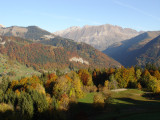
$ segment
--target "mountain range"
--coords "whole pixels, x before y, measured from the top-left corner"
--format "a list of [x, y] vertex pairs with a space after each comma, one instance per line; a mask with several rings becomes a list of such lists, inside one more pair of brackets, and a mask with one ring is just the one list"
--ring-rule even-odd
[[160, 53], [159, 55], [160, 50], [159, 48], [160, 44], [158, 40], [159, 40], [160, 31], [148, 31], [128, 40], [116, 43], [111, 46], [105, 50], [103, 52], [108, 55], [114, 59], [118, 61], [123, 65], [125, 66], [129, 66], [136, 65], [136, 64], [144, 66], [146, 63], [151, 62], [149, 63], [154, 63], [158, 65], [160, 64], [160, 59], [159, 61]]
[[87, 25], [83, 27], [79, 27], [75, 26], [76, 27], [71, 27], [65, 30], [54, 32], [55, 35], [58, 35], [62, 37], [72, 39], [78, 42], [83, 42], [88, 44], [92, 46], [97, 49], [102, 50], [100, 51], [104, 50], [114, 43], [117, 42], [123, 41], [129, 39], [138, 35], [144, 32], [141, 32], [143, 31], [138, 32], [135, 30], [128, 28], [123, 28], [119, 26], [109, 25], [111, 24], [104, 24], [106, 25], [92, 26]]
[[[30, 40], [18, 37], [10, 36], [1, 36], [0, 39], [0, 53], [7, 56], [12, 60], [15, 60], [22, 64], [26, 65], [28, 67], [32, 67], [37, 70], [42, 69], [48, 70], [51, 69], [63, 69], [68, 68], [72, 69], [77, 68], [96, 68], [115, 67], [120, 66], [120, 64], [116, 61], [109, 57], [103, 53], [88, 45], [84, 43], [79, 43], [75, 42], [72, 40], [55, 36], [54, 38], [42, 37], [38, 40], [36, 41], [31, 38]], [[26, 37], [27, 31], [26, 34], [22, 34]], [[34, 34], [35, 34], [36, 37], [36, 31]], [[40, 34], [38, 33], [37, 37]]]
[[36, 26], [21, 27], [17, 26], [13, 26], [11, 27], [0, 27], [0, 35], [3, 36], [13, 36], [22, 38], [26, 39], [35, 40], [39, 40], [42, 38], [40, 37], [49, 36], [53, 36], [51, 33]]
[[[127, 28], [123, 29], [123, 28], [117, 26], [107, 25], [103, 25], [99, 26], [85, 26], [81, 28], [79, 27], [72, 27], [67, 30], [55, 33], [51, 33], [36, 26], [21, 27], [17, 26], [7, 27], [0, 27], [0, 53], [8, 55], [10, 58], [15, 59], [19, 62], [27, 66], [36, 68], [34, 69], [39, 69], [64, 68], [77, 68], [94, 67], [101, 68], [115, 66], [120, 66], [121, 64], [127, 67], [128, 66], [136, 65], [136, 64], [144, 66], [146, 62], [154, 63], [159, 65], [159, 44], [158, 40], [159, 40], [160, 31], [137, 32], [137, 31]], [[63, 38], [67, 36], [66, 35], [70, 36], [74, 36], [76, 38], [84, 37], [87, 41], [79, 40], [78, 39], [72, 40], [73, 39]], [[91, 41], [95, 44], [95, 48], [85, 43]], [[95, 49], [98, 45], [103, 52], [103, 53]], [[57, 35], [64, 34], [63, 37]], [[95, 35], [96, 39], [92, 39]], [[136, 37], [130, 37], [134, 35]], [[105, 39], [101, 39], [102, 36]], [[104, 50], [105, 47], [109, 47]], [[125, 40], [129, 37], [130, 39]], [[76, 42], [80, 41], [82, 42]]]
[[146, 62], [147, 63], [153, 63], [157, 66], [160, 66], [160, 35], [148, 43], [141, 49], [141, 53], [138, 57], [137, 60], [137, 64], [142, 65], [140, 66], [144, 66]]

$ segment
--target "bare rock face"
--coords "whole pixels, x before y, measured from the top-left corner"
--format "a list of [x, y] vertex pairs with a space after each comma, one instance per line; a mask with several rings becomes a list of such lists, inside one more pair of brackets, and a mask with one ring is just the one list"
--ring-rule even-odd
[[138, 35], [143, 32], [138, 32], [135, 30], [127, 28], [123, 28], [118, 26], [115, 26], [107, 24], [105, 25], [95, 26], [91, 26], [87, 25], [81, 28], [82, 27], [76, 27], [76, 26], [68, 28], [68, 29], [62, 31], [58, 31], [53, 34], [57, 35], [67, 38], [72, 39], [78, 42], [84, 42], [91, 45], [97, 49], [102, 50], [106, 49], [107, 48], [114, 43], [122, 41], [129, 39]]

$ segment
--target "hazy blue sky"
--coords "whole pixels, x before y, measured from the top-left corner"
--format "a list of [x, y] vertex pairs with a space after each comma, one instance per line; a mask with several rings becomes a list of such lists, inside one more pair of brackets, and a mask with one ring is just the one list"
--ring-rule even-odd
[[0, 0], [0, 23], [7, 27], [15, 25], [19, 26], [23, 26], [36, 25], [51, 32], [59, 30], [65, 29], [72, 26], [95, 25], [108, 24], [118, 25], [123, 27], [132, 28], [138, 30], [160, 30], [160, 0]]

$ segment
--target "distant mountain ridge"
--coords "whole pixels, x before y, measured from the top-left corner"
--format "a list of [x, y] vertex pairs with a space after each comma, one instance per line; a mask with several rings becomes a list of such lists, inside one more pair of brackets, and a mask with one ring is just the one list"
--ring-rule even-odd
[[89, 26], [87, 25], [81, 28], [82, 27], [72, 27], [66, 30], [53, 33], [51, 33], [47, 31], [36, 26], [21, 27], [19, 26], [4, 27], [0, 27], [0, 35], [3, 36], [11, 36], [20, 37], [26, 39], [34, 40], [34, 41], [43, 39], [44, 38], [49, 38], [47, 39], [53, 38], [57, 35], [58, 35], [62, 37], [75, 40], [77, 42], [83, 42], [88, 44], [96, 48], [96, 49], [103, 50], [105, 49], [112, 44], [118, 41], [118, 42], [121, 41], [128, 39], [137, 35], [141, 33], [142, 32], [138, 32], [135, 30], [134, 30], [127, 28], [122, 29], [124, 28], [107, 24], [106, 25], [96, 26]]
[[39, 40], [46, 35], [54, 36], [53, 35], [52, 33], [51, 35], [51, 33], [36, 26], [21, 27], [19, 26], [14, 26], [10, 27], [5, 27], [7, 28], [0, 27], [0, 35], [3, 36], [11, 36], [20, 37], [26, 39], [35, 40]]
[[96, 48], [96, 49], [103, 50], [107, 48], [109, 46], [116, 42], [118, 42], [129, 39], [138, 35], [143, 32], [138, 32], [135, 30], [128, 28], [123, 28], [118, 26], [114, 26], [109, 24], [104, 24], [106, 25], [92, 26], [87, 25], [83, 27], [76, 27], [78, 26], [71, 27], [65, 30], [54, 32], [55, 35], [58, 35], [65, 38], [72, 39], [78, 42], [83, 42], [88, 44]]
[[[114, 59], [118, 61], [123, 65], [127, 67], [128, 66], [137, 65], [135, 64], [143, 65], [148, 61], [148, 62], [155, 63], [154, 60], [150, 61], [152, 60], [147, 60], [147, 57], [143, 56], [147, 54], [145, 52], [149, 47], [150, 49], [150, 42], [151, 44], [153, 40], [160, 35], [160, 31], [148, 31], [128, 40], [117, 43], [111, 46], [105, 50], [103, 52], [108, 55]], [[145, 63], [144, 61], [142, 62], [143, 57], [145, 59]], [[154, 46], [152, 46], [154, 51], [155, 49], [154, 50]], [[155, 52], [153, 51], [152, 51], [153, 54]], [[156, 59], [158, 56], [154, 58]], [[147, 56], [149, 56], [148, 53]]]
[[159, 36], [155, 38], [151, 41], [149, 42], [142, 48], [141, 47], [141, 51], [140, 49], [141, 53], [137, 58], [137, 60], [136, 58], [138, 64], [144, 66], [146, 62], [147, 63], [153, 63], [158, 66], [160, 66], [160, 34]]

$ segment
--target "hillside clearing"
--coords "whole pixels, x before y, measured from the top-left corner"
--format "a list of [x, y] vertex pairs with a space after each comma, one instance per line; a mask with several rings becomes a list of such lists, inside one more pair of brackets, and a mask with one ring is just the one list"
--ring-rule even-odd
[[[159, 114], [160, 110], [159, 109], [160, 105], [160, 101], [156, 100], [152, 100], [148, 98], [145, 96], [147, 92], [135, 89], [126, 89], [122, 91], [117, 90], [120, 92], [111, 91], [113, 99], [113, 101], [111, 105], [105, 106], [107, 107], [103, 110], [99, 110], [95, 112], [95, 110], [91, 104], [94, 101], [90, 99], [92, 99], [94, 95], [94, 93], [90, 93], [86, 95], [87, 96], [82, 99], [78, 99], [80, 100], [78, 101], [80, 105], [79, 107], [82, 106], [85, 108], [84, 112], [88, 115], [88, 119], [97, 120], [138, 120], [151, 120], [149, 119], [155, 120], [160, 119], [160, 115]], [[89, 108], [86, 108], [87, 107]]]

